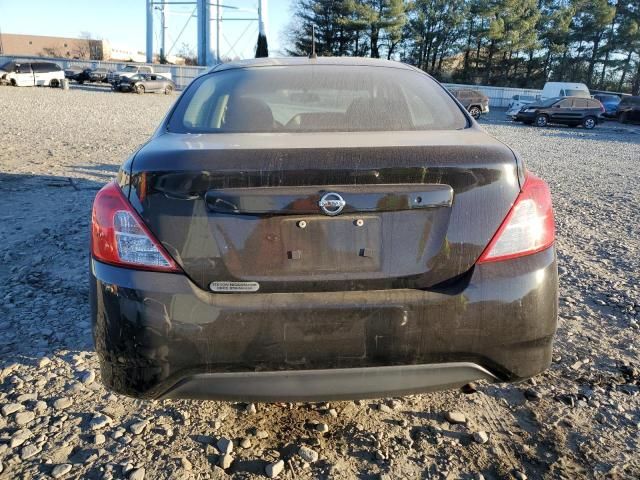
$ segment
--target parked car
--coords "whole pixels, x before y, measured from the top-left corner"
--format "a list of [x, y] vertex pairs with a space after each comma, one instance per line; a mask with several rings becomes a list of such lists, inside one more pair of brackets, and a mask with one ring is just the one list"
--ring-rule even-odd
[[546, 82], [541, 93], [541, 100], [547, 100], [553, 98], [568, 96], [586, 98], [591, 98], [591, 95], [587, 86], [583, 83], [565, 82]]
[[65, 74], [62, 68], [57, 64], [50, 62], [23, 62], [9, 61], [0, 67], [0, 77], [2, 83], [6, 83], [16, 86], [42, 86], [59, 87], [65, 78]]
[[94, 341], [106, 387], [132, 397], [217, 399], [251, 401], [303, 401], [394, 396], [460, 386], [474, 380], [515, 381], [537, 375], [550, 365], [557, 313], [558, 283], [551, 197], [546, 183], [529, 172], [510, 148], [486, 133], [444, 88], [424, 72], [407, 65], [380, 59], [306, 57], [277, 59], [267, 58], [221, 64], [192, 81], [150, 139], [124, 163], [116, 180], [96, 194], [92, 216], [90, 284]]
[[78, 83], [82, 84], [86, 82], [94, 83], [98, 82], [102, 82], [106, 83], [109, 70], [100, 67], [100, 68], [91, 69], [89, 68], [85, 69], [79, 74], [74, 78]]
[[617, 113], [617, 118], [620, 123], [635, 122], [640, 121], [640, 96], [623, 96], [618, 106]]
[[75, 80], [77, 76], [78, 75], [83, 72], [83, 68], [82, 67], [74, 66], [70, 66], [70, 67], [64, 70], [65, 78], [69, 80]]
[[169, 79], [157, 74], [137, 74], [131, 77], [124, 77], [113, 84], [114, 90], [124, 92], [134, 92], [140, 94], [152, 92], [159, 92], [167, 94], [171, 94], [175, 89], [175, 83]]
[[[122, 78], [130, 78], [138, 74], [156, 74], [153, 67], [146, 65], [128, 65], [122, 69], [114, 72], [110, 72], [107, 79], [109, 83], [115, 83], [119, 82]], [[161, 75], [166, 78], [171, 79], [171, 72], [162, 72]]]
[[617, 116], [618, 105], [620, 102], [620, 96], [612, 94], [596, 94], [592, 97], [597, 100], [604, 106], [605, 110], [602, 116], [609, 118], [616, 118]]
[[517, 95], [519, 94], [513, 96], [511, 101], [507, 107], [507, 116], [511, 117], [517, 113], [523, 106], [528, 105], [538, 100], [538, 98], [532, 95]]
[[546, 100], [523, 107], [513, 118], [515, 121], [519, 121], [528, 124], [534, 124], [539, 127], [544, 127], [550, 124], [562, 124], [574, 127], [581, 125], [586, 129], [593, 129], [597, 124], [601, 122], [601, 116], [604, 112], [604, 108], [598, 100], [588, 98], [574, 97], [559, 97]]
[[481, 92], [470, 89], [455, 89], [451, 92], [476, 120], [482, 115], [489, 112], [489, 98]]

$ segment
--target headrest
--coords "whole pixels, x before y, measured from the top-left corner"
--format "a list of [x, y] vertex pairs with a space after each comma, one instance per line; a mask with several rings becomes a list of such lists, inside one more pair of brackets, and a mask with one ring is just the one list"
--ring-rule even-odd
[[274, 120], [272, 112], [268, 105], [262, 100], [250, 97], [232, 97], [229, 101], [225, 115], [224, 130], [233, 131], [245, 131], [249, 132], [256, 131], [271, 131], [273, 128]]

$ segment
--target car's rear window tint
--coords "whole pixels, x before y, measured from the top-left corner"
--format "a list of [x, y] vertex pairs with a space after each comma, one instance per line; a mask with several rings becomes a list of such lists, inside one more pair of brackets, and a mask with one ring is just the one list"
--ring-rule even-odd
[[418, 72], [393, 68], [358, 66], [311, 65], [307, 66], [282, 66], [233, 69], [206, 75], [194, 81], [180, 100], [169, 122], [169, 131], [182, 133], [265, 132], [369, 131], [385, 131], [459, 129], [467, 126], [467, 119], [445, 90], [429, 77]]

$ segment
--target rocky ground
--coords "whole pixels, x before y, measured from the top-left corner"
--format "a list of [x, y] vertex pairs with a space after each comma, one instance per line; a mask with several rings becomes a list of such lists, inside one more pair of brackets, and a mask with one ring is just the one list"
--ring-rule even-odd
[[112, 177], [119, 164], [148, 137], [176, 97], [117, 94], [94, 88], [64, 90], [0, 87], [0, 378], [0, 479], [64, 478], [113, 479], [259, 478], [268, 474], [280, 478], [488, 478], [640, 478], [640, 365], [638, 347], [640, 308], [640, 195], [638, 191], [640, 159], [640, 126], [620, 126], [612, 122], [588, 132], [581, 129], [524, 127], [504, 121], [500, 112], [482, 121], [490, 132], [520, 151], [529, 168], [550, 182], [556, 207], [560, 272], [560, 320], [553, 364], [545, 374], [520, 385], [479, 385], [466, 393], [455, 391], [385, 400], [320, 404], [243, 404], [179, 401], [141, 402], [109, 393], [102, 386], [90, 334], [87, 277], [90, 204], [98, 188]]

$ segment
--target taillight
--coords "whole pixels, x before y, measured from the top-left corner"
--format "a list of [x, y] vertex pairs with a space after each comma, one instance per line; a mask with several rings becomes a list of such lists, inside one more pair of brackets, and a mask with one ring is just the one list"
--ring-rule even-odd
[[543, 250], [551, 246], [555, 239], [555, 226], [550, 192], [547, 184], [539, 178], [529, 173], [523, 187], [514, 204], [496, 233], [476, 263], [484, 263], [510, 259], [535, 253]]
[[117, 184], [113, 182], [106, 185], [98, 193], [94, 201], [92, 214], [91, 251], [95, 259], [106, 263], [133, 268], [171, 272], [179, 272], [179, 268], [165, 250], [146, 227], [137, 213], [130, 204]]

